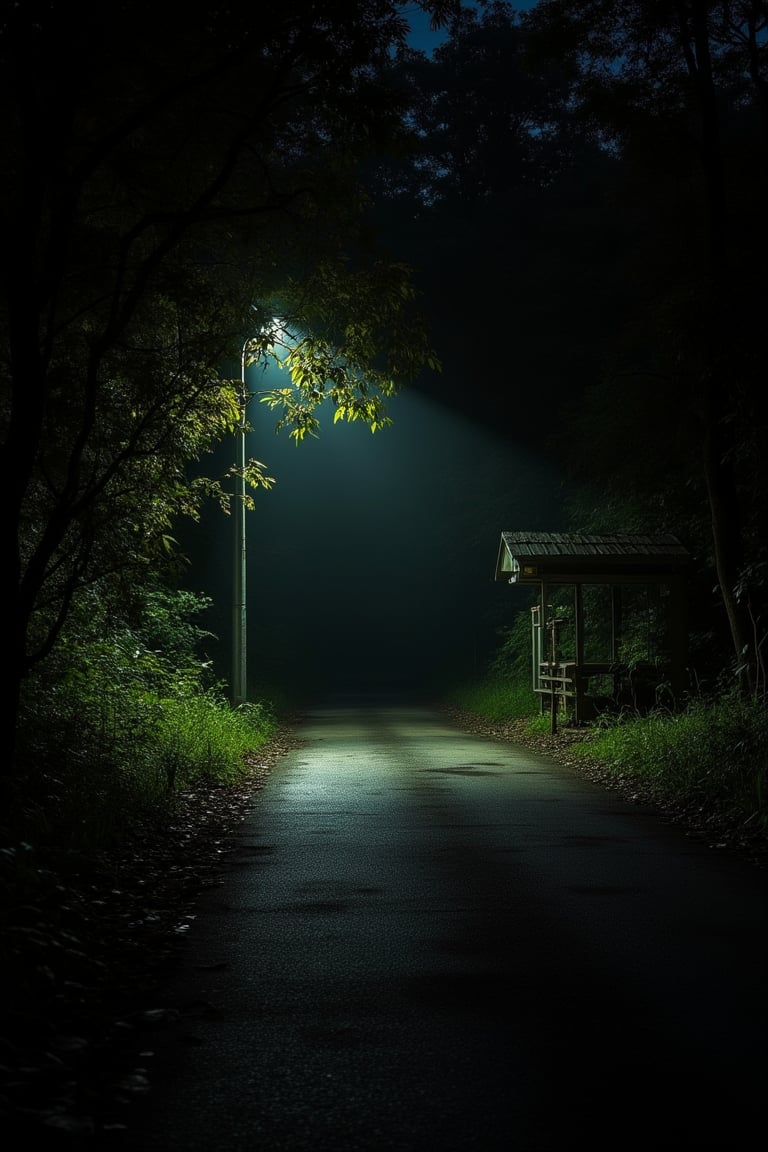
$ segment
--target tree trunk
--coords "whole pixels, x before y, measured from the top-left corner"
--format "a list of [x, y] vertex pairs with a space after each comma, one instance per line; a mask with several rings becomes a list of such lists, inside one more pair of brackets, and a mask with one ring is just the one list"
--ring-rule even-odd
[[716, 85], [713, 77], [706, 0], [692, 0], [690, 7], [679, 4], [681, 40], [698, 107], [701, 134], [700, 147], [708, 221], [708, 242], [712, 289], [711, 323], [704, 338], [709, 342], [707, 378], [702, 387], [703, 467], [709, 505], [714, 559], [718, 584], [728, 622], [740, 684], [748, 691], [754, 681], [756, 657], [745, 611], [737, 600], [736, 589], [744, 568], [741, 507], [732, 466], [733, 439], [730, 398], [734, 395], [726, 375], [736, 371], [737, 356], [730, 315], [726, 220], [727, 216]]
[[[723, 602], [735, 655], [738, 680], [745, 693], [751, 692], [754, 682], [756, 654], [745, 613], [738, 601], [735, 590], [744, 568], [740, 503], [730, 462], [727, 447], [724, 443], [722, 414], [717, 411], [716, 396], [712, 396], [707, 406], [706, 423], [703, 433], [703, 466], [710, 511], [714, 561], [719, 590]], [[722, 396], [722, 388], [717, 388], [717, 393]]]

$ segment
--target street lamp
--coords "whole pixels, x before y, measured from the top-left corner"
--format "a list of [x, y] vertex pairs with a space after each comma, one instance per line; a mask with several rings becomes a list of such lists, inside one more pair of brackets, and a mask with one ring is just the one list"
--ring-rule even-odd
[[232, 680], [232, 702], [236, 708], [247, 701], [247, 622], [246, 599], [246, 558], [245, 505], [246, 415], [248, 396], [246, 385], [246, 356], [251, 337], [242, 346], [241, 365], [240, 415], [236, 432], [235, 473], [234, 535], [232, 647], [233, 653]]
[[[249, 392], [246, 385], [246, 367], [249, 348], [253, 351], [252, 362], [257, 358], [254, 354], [276, 356], [275, 343], [285, 349], [282, 337], [282, 321], [273, 317], [270, 325], [261, 329], [259, 335], [248, 337], [242, 345], [239, 406], [239, 420], [235, 431], [234, 526], [232, 644], [232, 676], [231, 689], [232, 703], [236, 707], [247, 702], [247, 632], [246, 529], [246, 481], [245, 477], [247, 410], [249, 398], [258, 394]], [[252, 304], [253, 311], [259, 310]]]

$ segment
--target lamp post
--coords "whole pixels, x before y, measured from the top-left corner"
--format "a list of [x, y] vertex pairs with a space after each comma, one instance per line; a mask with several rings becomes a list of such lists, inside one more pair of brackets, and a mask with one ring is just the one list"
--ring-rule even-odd
[[250, 339], [243, 344], [241, 358], [240, 420], [235, 435], [236, 440], [235, 465], [234, 539], [232, 645], [233, 656], [232, 675], [232, 702], [235, 707], [247, 701], [247, 637], [245, 500], [246, 490], [244, 473], [246, 454], [246, 413], [248, 396], [246, 388], [246, 355]]
[[[271, 352], [281, 325], [280, 321], [273, 317], [270, 327], [262, 327], [258, 336], [252, 336], [246, 339], [241, 350], [240, 401], [239, 421], [235, 433], [234, 528], [232, 644], [232, 676], [231, 689], [232, 703], [236, 707], [247, 702], [247, 617], [246, 544], [246, 482], [245, 478], [247, 407], [249, 399], [257, 394], [249, 392], [246, 383], [246, 368], [248, 349], [265, 356], [267, 349]], [[255, 305], [250, 305], [254, 311], [258, 311]]]

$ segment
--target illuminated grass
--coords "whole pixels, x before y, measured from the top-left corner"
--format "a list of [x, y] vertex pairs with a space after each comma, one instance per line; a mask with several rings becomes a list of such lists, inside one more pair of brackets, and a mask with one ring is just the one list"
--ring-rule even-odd
[[485, 678], [467, 683], [453, 689], [448, 695], [448, 702], [490, 720], [502, 722], [514, 719], [533, 717], [539, 710], [538, 699], [527, 681], [511, 681], [506, 677], [490, 674]]
[[[269, 704], [248, 704], [234, 710], [219, 693], [182, 691], [172, 696], [158, 695], [121, 686], [113, 692], [104, 680], [96, 692], [89, 683], [77, 680], [68, 693], [61, 693], [49, 709], [48, 723], [38, 746], [40, 754], [30, 759], [29, 790], [30, 799], [20, 831], [27, 840], [64, 843], [77, 848], [105, 847], [121, 842], [130, 829], [146, 819], [166, 814], [182, 791], [201, 782], [228, 784], [248, 775], [247, 755], [267, 743], [279, 725]], [[50, 749], [68, 749], [54, 760]]]
[[167, 699], [159, 702], [158, 721], [155, 732], [157, 758], [168, 788], [185, 787], [203, 778], [225, 782], [237, 780], [246, 770], [244, 756], [266, 742], [275, 729], [274, 719], [268, 707], [259, 703], [243, 705], [234, 711], [226, 701], [213, 695]]

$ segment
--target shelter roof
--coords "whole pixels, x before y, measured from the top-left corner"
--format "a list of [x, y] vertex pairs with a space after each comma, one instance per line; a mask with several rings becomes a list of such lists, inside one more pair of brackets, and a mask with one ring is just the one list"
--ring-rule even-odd
[[584, 534], [525, 532], [502, 532], [497, 559], [495, 579], [516, 583], [537, 583], [546, 578], [585, 579], [592, 577], [603, 582], [623, 576], [660, 576], [678, 571], [688, 563], [689, 553], [676, 537], [670, 534], [645, 535], [620, 533], [604, 534]]

